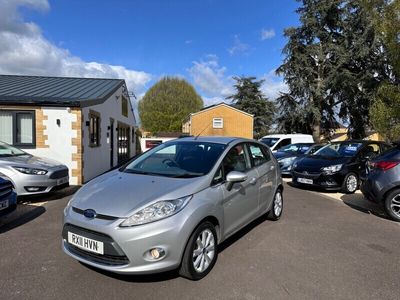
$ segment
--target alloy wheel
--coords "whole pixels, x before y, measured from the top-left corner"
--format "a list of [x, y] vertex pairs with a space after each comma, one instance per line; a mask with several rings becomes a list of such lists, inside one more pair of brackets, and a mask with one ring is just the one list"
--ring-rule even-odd
[[392, 211], [396, 216], [400, 218], [400, 194], [396, 194], [392, 199], [390, 205], [390, 207]]
[[215, 254], [215, 238], [213, 234], [210, 229], [204, 229], [198, 236], [196, 240], [196, 247], [193, 252], [193, 265], [196, 272], [201, 273], [205, 271], [210, 265], [214, 258]]
[[282, 196], [280, 192], [277, 192], [275, 196], [274, 203], [274, 212], [276, 216], [280, 216], [280, 215], [282, 211]]
[[352, 192], [356, 191], [358, 182], [357, 177], [354, 175], [349, 175], [347, 179], [346, 186], [347, 186], [347, 190], [350, 192]]

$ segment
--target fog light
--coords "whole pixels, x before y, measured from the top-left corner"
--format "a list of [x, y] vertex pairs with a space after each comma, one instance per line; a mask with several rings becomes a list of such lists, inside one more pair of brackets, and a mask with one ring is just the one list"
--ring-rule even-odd
[[153, 259], [158, 259], [162, 258], [165, 254], [165, 251], [163, 249], [159, 248], [154, 248], [150, 250], [150, 254]]

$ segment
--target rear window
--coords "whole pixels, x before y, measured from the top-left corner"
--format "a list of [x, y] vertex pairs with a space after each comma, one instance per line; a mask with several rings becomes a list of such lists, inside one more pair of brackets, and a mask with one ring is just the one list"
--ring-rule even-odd
[[396, 160], [400, 160], [400, 148], [395, 147], [388, 150], [378, 157], [379, 159]]

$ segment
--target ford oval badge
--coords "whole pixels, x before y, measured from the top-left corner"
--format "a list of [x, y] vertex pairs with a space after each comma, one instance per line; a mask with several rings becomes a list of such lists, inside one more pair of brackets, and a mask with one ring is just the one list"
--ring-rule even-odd
[[87, 218], [92, 219], [96, 217], [96, 213], [95, 210], [91, 209], [86, 209], [83, 213], [83, 215]]

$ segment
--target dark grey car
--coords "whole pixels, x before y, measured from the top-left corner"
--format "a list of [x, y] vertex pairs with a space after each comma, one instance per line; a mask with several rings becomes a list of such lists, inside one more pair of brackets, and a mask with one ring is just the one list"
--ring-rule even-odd
[[361, 186], [361, 190], [365, 197], [369, 200], [383, 205], [387, 214], [394, 220], [400, 222], [400, 144], [374, 159], [367, 164], [366, 177]]

